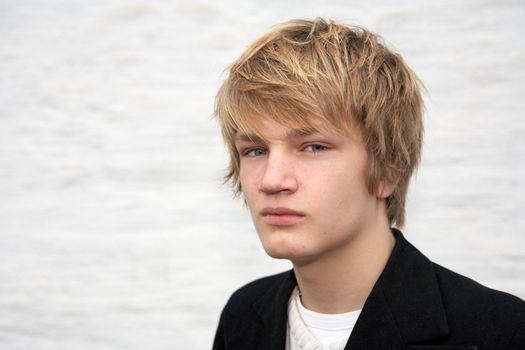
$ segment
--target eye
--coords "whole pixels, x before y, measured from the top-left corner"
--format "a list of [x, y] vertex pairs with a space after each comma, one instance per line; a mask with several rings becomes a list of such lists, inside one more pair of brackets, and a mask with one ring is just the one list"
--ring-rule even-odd
[[327, 147], [319, 144], [310, 144], [304, 148], [305, 151], [310, 152], [316, 153], [319, 152], [323, 151], [327, 149]]
[[266, 154], [267, 151], [265, 149], [261, 148], [252, 148], [254, 149], [250, 149], [245, 152], [245, 155], [252, 157], [262, 156]]

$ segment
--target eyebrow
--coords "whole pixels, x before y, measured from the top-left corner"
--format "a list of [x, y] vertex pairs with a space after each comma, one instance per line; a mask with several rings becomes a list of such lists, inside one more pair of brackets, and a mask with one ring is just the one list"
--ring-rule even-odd
[[[296, 128], [298, 129], [293, 129], [289, 131], [285, 134], [285, 138], [297, 138], [309, 136], [320, 133], [317, 129], [309, 128]], [[236, 141], [257, 142], [261, 142], [265, 141], [258, 135], [252, 133], [248, 134], [244, 133], [238, 133], [234, 136]]]
[[235, 136], [235, 141], [255, 142], [261, 142], [263, 141], [261, 137], [260, 137], [255, 134], [237, 133]]
[[296, 128], [298, 129], [293, 129], [286, 133], [286, 136], [289, 137], [293, 138], [309, 136], [316, 134], [319, 134], [319, 131], [315, 129], [311, 128]]

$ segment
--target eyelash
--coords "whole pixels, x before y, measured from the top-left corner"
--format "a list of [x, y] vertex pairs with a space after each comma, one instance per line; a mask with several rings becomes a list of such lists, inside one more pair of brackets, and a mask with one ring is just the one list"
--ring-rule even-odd
[[[248, 149], [242, 153], [243, 155], [251, 157], [255, 157], [267, 154], [267, 150], [261, 147], [255, 147], [257, 148], [252, 148]], [[317, 153], [330, 149], [326, 146], [321, 144], [315, 143], [311, 143], [313, 144], [308, 144], [302, 148], [302, 150], [306, 150], [308, 148], [312, 147], [316, 147], [321, 148], [316, 151], [312, 150], [313, 151], [308, 151], [306, 152], [313, 153]], [[264, 153], [265, 154], [260, 154], [258, 155], [254, 154], [250, 154], [257, 151], [263, 151]]]
[[321, 144], [309, 144], [302, 149], [305, 149], [306, 151], [306, 148], [311, 147], [317, 147], [321, 148], [320, 150], [316, 151], [310, 151], [313, 153], [317, 153], [321, 151], [324, 151], [328, 149], [328, 147]]
[[250, 154], [250, 153], [261, 150], [264, 152], [266, 152], [266, 150], [262, 148], [258, 147], [259, 148], [253, 148], [249, 149], [242, 153], [244, 154], [244, 155], [252, 157], [256, 157], [258, 155], [252, 154], [254, 155]]

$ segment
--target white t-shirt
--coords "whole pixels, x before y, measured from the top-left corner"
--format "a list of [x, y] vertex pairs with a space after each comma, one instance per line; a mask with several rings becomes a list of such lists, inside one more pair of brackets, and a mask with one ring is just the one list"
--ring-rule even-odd
[[339, 350], [344, 348], [349, 337], [360, 314], [361, 310], [354, 311], [340, 314], [324, 314], [311, 311], [305, 308], [302, 304], [298, 289], [295, 288], [289, 300], [288, 312], [287, 339], [286, 350]]

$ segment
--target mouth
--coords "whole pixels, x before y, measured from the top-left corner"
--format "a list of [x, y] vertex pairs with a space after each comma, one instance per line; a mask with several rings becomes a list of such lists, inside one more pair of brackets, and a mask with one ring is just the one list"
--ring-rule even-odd
[[288, 208], [282, 207], [273, 208], [267, 207], [262, 210], [261, 214], [267, 224], [275, 226], [291, 226], [296, 224], [303, 220], [305, 216], [305, 214], [301, 212], [293, 210]]

